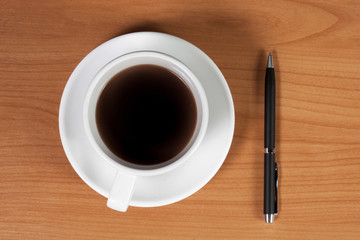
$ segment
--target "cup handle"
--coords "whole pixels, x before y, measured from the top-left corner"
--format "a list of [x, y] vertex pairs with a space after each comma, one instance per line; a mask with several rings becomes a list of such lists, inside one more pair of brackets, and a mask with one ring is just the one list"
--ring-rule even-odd
[[125, 212], [126, 212], [131, 198], [132, 198], [136, 176], [125, 174], [118, 171], [112, 185], [110, 193], [108, 198], [107, 205], [110, 208], [118, 211]]

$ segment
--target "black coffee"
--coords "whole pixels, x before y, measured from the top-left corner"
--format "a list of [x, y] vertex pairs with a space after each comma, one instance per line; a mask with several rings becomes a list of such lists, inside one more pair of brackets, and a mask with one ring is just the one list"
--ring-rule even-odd
[[108, 83], [102, 92], [99, 98], [96, 109], [96, 120], [98, 130], [103, 141], [109, 149], [116, 155], [126, 161], [134, 164], [143, 165], [152, 165], [165, 162], [176, 156], [186, 147], [194, 133], [197, 120], [197, 112], [195, 100], [191, 91], [179, 77], [167, 69], [153, 65], [138, 65], [122, 71], [112, 78]]

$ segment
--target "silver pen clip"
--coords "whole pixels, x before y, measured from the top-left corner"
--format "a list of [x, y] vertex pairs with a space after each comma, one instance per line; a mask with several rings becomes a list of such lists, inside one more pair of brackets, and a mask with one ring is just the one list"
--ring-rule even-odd
[[278, 165], [279, 164], [275, 163], [275, 190], [274, 199], [275, 197], [274, 202], [274, 215], [277, 215], [278, 213]]

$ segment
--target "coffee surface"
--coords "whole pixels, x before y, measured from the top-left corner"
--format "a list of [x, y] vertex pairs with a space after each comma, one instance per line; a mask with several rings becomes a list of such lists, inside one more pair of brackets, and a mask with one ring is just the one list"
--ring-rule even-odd
[[139, 165], [153, 165], [162, 163], [167, 161], [178, 155], [187, 145], [191, 139], [194, 133], [197, 121], [197, 114], [196, 103], [193, 94], [184, 82], [175, 74], [167, 69], [153, 65], [139, 65], [124, 70], [113, 77], [107, 84], [100, 95], [96, 108], [96, 122], [99, 133], [104, 143], [115, 155], [128, 162]]

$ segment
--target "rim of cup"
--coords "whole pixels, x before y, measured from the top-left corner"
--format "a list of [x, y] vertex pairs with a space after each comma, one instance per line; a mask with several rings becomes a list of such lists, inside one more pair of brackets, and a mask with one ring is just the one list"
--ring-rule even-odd
[[[150, 176], [164, 173], [176, 168], [188, 159], [198, 147], [202, 141], [206, 132], [207, 128], [209, 113], [208, 104], [205, 92], [201, 84], [197, 78], [187, 66], [177, 59], [168, 55], [162, 53], [150, 51], [140, 51], [126, 54], [116, 58], [104, 66], [94, 77], [87, 91], [84, 103], [83, 113], [84, 125], [86, 134], [92, 146], [103, 159], [115, 167], [121, 172], [138, 176]], [[98, 99], [106, 85], [111, 80], [113, 76], [130, 67], [143, 64], [160, 66], [165, 68], [177, 75], [188, 87], [194, 96], [197, 107], [197, 121], [195, 130], [191, 139], [185, 148], [176, 156], [172, 159], [160, 164], [148, 166], [143, 166], [130, 163], [120, 158], [110, 151], [102, 141], [97, 129], [95, 117], [96, 106]]]

